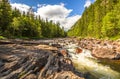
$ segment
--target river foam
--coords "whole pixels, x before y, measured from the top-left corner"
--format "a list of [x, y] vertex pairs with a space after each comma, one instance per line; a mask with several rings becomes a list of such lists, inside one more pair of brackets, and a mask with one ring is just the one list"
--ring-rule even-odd
[[74, 44], [72, 45], [72, 44], [65, 47], [68, 51], [68, 55], [69, 54], [72, 61], [75, 66], [75, 68], [81, 72], [84, 72], [82, 73], [87, 72], [88, 72], [96, 78], [99, 79], [120, 79], [120, 73], [112, 69], [108, 66], [100, 64], [96, 58], [91, 55], [91, 51], [85, 49], [81, 49], [84, 51], [82, 53], [76, 54], [75, 50], [76, 46], [77, 48], [78, 46]]

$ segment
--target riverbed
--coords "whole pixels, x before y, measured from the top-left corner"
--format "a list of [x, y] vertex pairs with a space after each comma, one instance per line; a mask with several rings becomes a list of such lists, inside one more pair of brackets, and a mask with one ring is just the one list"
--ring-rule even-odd
[[83, 50], [81, 53], [77, 54], [75, 50], [76, 47], [79, 47], [74, 45], [76, 44], [72, 45], [74, 44], [70, 45], [69, 45], [66, 47], [68, 51], [68, 55], [69, 54], [74, 66], [75, 66], [76, 70], [78, 70], [78, 71], [83, 73], [87, 73], [86, 78], [87, 79], [120, 79], [120, 67], [119, 69], [120, 64], [120, 60], [115, 60], [105, 59], [97, 58], [91, 55], [91, 51], [86, 49], [84, 49], [80, 48]]
[[[102, 41], [96, 41], [92, 40], [92, 43], [91, 40], [87, 41], [86, 40], [82, 41], [69, 38], [60, 38], [58, 39], [59, 38], [55, 39], [39, 40], [23, 40], [19, 39], [13, 40], [1, 41], [1, 44], [3, 43], [4, 44], [7, 46], [10, 44], [12, 44], [11, 51], [12, 51], [11, 54], [13, 54], [12, 52], [17, 49], [22, 51], [18, 51], [20, 52], [25, 51], [23, 50], [27, 47], [27, 50], [30, 50], [30, 52], [33, 52], [32, 54], [37, 54], [32, 51], [34, 50], [31, 49], [37, 50], [33, 48], [39, 47], [39, 44], [43, 44], [56, 47], [58, 48], [58, 50], [64, 49], [68, 50], [69, 48], [69, 52], [67, 53], [71, 54], [71, 57], [69, 57], [72, 61], [75, 68], [75, 70], [76, 70], [81, 73], [85, 74], [85, 79], [120, 79], [120, 59], [109, 59], [109, 58], [106, 53], [106, 58], [99, 58], [92, 56], [92, 51], [88, 49], [91, 48], [94, 50], [94, 47], [96, 47], [100, 45], [100, 44], [98, 43]], [[74, 47], [79, 47], [85, 50], [84, 53], [77, 55], [78, 54], [73, 54], [76, 52], [72, 49], [74, 49]], [[109, 43], [105, 45], [101, 43], [101, 47], [105, 47], [106, 46], [111, 47], [112, 44]], [[24, 44], [25, 46], [25, 47], [24, 49], [19, 49], [22, 48], [23, 48]], [[1, 47], [1, 49], [4, 49], [2, 48], [4, 45], [2, 47], [2, 44]], [[68, 46], [68, 48], [64, 48], [67, 46]], [[22, 54], [18, 54], [20, 55], [24, 54], [24, 52]], [[15, 47], [13, 50], [14, 45]], [[30, 49], [29, 49], [28, 48], [30, 46]], [[87, 44], [89, 46], [86, 46]], [[91, 42], [91, 43], [87, 43], [90, 42]], [[117, 45], [115, 46], [118, 47]], [[26, 53], [27, 56], [27, 51]], [[97, 52], [96, 55], [97, 57]], [[101, 57], [103, 56], [102, 54]], [[117, 44], [119, 43], [115, 43]], [[84, 45], [85, 43], [86, 45]], [[90, 46], [92, 47], [89, 47]]]

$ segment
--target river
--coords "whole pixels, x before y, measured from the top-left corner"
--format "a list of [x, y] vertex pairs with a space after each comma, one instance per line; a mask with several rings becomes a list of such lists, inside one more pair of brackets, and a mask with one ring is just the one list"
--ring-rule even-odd
[[[16, 55], [17, 57], [15, 58], [19, 58], [19, 53], [20, 52], [21, 52], [20, 55], [24, 55], [25, 57], [25, 54], [23, 54], [26, 53], [26, 57], [28, 52], [23, 52], [25, 53], [22, 52], [22, 51], [27, 48], [25, 46], [25, 49], [22, 45], [23, 44], [28, 45], [27, 49], [28, 51], [28, 49], [33, 50], [31, 46], [29, 49], [29, 44], [30, 46], [34, 44], [36, 45], [37, 44], [50, 44], [48, 45], [56, 44], [60, 44], [63, 48], [60, 49], [64, 49], [68, 50], [68, 54], [70, 55], [70, 59], [71, 59], [76, 70], [78, 71], [86, 74], [87, 72], [87, 75], [85, 75], [85, 79], [120, 79], [120, 60], [116, 60], [104, 59], [100, 59], [96, 58], [91, 55], [91, 51], [90, 51], [86, 49], [81, 49], [83, 50], [82, 53], [76, 54], [75, 52], [75, 48], [77, 47], [81, 48], [73, 41], [73, 38], [71, 42], [71, 38], [70, 40], [66, 39], [56, 39], [40, 40], [36, 40], [30, 41], [24, 40], [26, 41], [21, 40], [17, 39], [19, 40], [14, 40], [9, 42], [9, 39], [8, 41], [4, 41], [0, 43], [7, 45], [6, 44], [12, 43], [14, 45], [10, 45], [4, 46], [4, 45], [2, 46], [1, 44], [1, 48], [4, 52], [8, 52], [8, 49], [10, 53], [11, 52], [12, 52], [11, 55], [12, 57], [12, 54], [17, 54]], [[22, 59], [24, 58], [21, 58], [23, 56], [20, 56], [20, 58]], [[34, 56], [34, 54], [30, 56], [34, 57], [32, 56]], [[15, 51], [17, 50], [15, 49], [19, 50], [20, 51]], [[35, 52], [35, 57], [36, 57], [36, 53]], [[21, 43], [21, 46], [20, 44], [17, 43]], [[14, 50], [15, 50], [14, 53], [13, 50]], [[9, 46], [9, 49], [8, 48]], [[12, 47], [12, 50], [11, 49]], [[30, 54], [30, 51], [29, 52]], [[16, 56], [14, 55], [13, 55], [14, 56]]]
[[[68, 54], [69, 54], [74, 66], [75, 66], [76, 70], [83, 73], [89, 73], [86, 75], [86, 79], [120, 79], [120, 60], [116, 60], [104, 59], [100, 59], [96, 58], [91, 55], [91, 51], [90, 51], [86, 49], [82, 49], [83, 51], [83, 52], [79, 54], [75, 54], [75, 48], [78, 47], [77, 44], [72, 44], [75, 42], [71, 43], [67, 43], [69, 44], [67, 45], [64, 45], [66, 43], [68, 42], [68, 39], [67, 39], [63, 41], [63, 39], [59, 39], [59, 41], [57, 39], [57, 42], [60, 42], [61, 45], [62, 44], [66, 47], [62, 47], [65, 48], [67, 51], [68, 49]], [[56, 43], [55, 40], [47, 40], [45, 41], [44, 42], [52, 43]], [[64, 43], [62, 43], [61, 42], [63, 42]]]
[[86, 77], [86, 79], [120, 79], [120, 68], [119, 70], [120, 63], [119, 63], [120, 61], [115, 60], [99, 59], [96, 58], [91, 55], [91, 51], [90, 51], [86, 49], [82, 49], [83, 51], [82, 53], [78, 54], [75, 53], [75, 48], [78, 47], [74, 44], [75, 45], [69, 45], [65, 47], [68, 51], [68, 55], [69, 54], [71, 59], [73, 63], [73, 64], [77, 70], [78, 71], [84, 73], [89, 73]]

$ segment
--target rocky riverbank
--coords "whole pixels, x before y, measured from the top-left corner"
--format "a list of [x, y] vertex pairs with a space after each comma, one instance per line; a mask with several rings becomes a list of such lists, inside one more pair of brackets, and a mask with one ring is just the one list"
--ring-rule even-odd
[[81, 39], [79, 42], [78, 40], [79, 44], [78, 45], [83, 48], [91, 50], [93, 56], [98, 57], [96, 58], [100, 58], [115, 59], [120, 59], [120, 40], [113, 41], [107, 40], [93, 39]]
[[83, 73], [85, 74], [76, 71], [76, 70], [72, 64], [71, 60], [68, 58], [66, 58], [66, 52], [64, 51], [59, 51], [65, 46], [71, 44], [77, 44], [77, 46], [90, 50], [93, 56], [97, 58], [118, 59], [116, 60], [119, 60], [120, 58], [120, 41], [101, 40], [95, 39], [84, 39], [68, 38], [60, 38], [58, 39], [37, 40], [24, 40], [18, 39], [4, 40], [0, 40], [0, 79], [68, 79], [85, 79], [86, 77], [89, 73]]
[[[84, 79], [85, 74], [83, 74], [79, 72], [77, 72], [73, 66], [71, 61], [68, 59], [64, 58], [64, 57], [58, 49], [60, 48], [60, 45], [56, 44], [52, 44], [54, 43], [50, 41], [50, 39], [48, 43], [47, 41], [49, 40], [43, 41], [44, 40], [38, 41], [33, 41], [15, 40], [1, 40], [0, 43], [0, 79]], [[52, 46], [48, 45], [50, 44], [54, 45]], [[52, 43], [49, 43], [50, 42]]]

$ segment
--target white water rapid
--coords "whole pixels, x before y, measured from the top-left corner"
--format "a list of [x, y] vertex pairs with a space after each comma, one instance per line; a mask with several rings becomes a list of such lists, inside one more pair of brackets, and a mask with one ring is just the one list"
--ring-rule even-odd
[[78, 45], [72, 44], [67, 46], [64, 48], [68, 50], [68, 54], [69, 54], [72, 61], [74, 65], [77, 70], [84, 73], [84, 72], [88, 72], [97, 79], [120, 79], [120, 73], [112, 69], [108, 66], [100, 64], [96, 58], [91, 55], [91, 51], [85, 49], [81, 49], [83, 50], [82, 53], [76, 54], [75, 52], [75, 48], [79, 46], [76, 46]]

